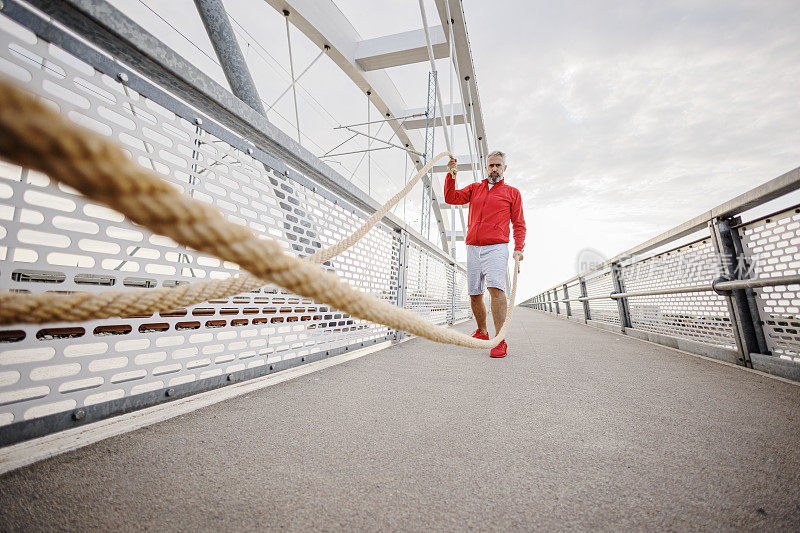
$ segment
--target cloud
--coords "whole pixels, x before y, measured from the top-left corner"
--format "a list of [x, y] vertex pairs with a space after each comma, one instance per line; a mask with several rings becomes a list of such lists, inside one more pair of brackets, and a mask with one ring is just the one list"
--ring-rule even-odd
[[[582, 247], [602, 242], [611, 256], [631, 245], [632, 234], [643, 241], [800, 164], [800, 36], [800, 12], [794, 2], [666, 2], [576, 3], [528, 2], [488, 3], [464, 1], [490, 145], [510, 152], [509, 179], [523, 192], [527, 214], [545, 211], [558, 217], [558, 224], [548, 226], [547, 232], [562, 232], [567, 238], [551, 241], [555, 248], [546, 252], [562, 267]], [[574, 274], [552, 268], [536, 273], [540, 278], [524, 286], [531, 294]], [[543, 228], [529, 229], [529, 246], [535, 245]]]

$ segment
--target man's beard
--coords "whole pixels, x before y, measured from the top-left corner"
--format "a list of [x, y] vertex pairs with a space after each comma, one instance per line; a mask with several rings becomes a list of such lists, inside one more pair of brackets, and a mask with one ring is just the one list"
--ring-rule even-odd
[[493, 173], [487, 177], [489, 183], [495, 184], [499, 182], [502, 178], [497, 174]]

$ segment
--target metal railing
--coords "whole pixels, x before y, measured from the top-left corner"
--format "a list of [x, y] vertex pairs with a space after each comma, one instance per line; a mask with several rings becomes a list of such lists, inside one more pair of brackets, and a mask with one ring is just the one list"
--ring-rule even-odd
[[[799, 167], [724, 204], [525, 301], [521, 305], [670, 346], [800, 380], [800, 205], [744, 222], [740, 218], [754, 208], [780, 198], [800, 188]], [[647, 253], [670, 245], [697, 233], [697, 239], [651, 255]]]
[[[305, 256], [339, 241], [358, 227], [377, 204], [372, 199], [311, 161], [301, 166], [294, 157], [289, 168], [280, 153], [267, 151], [273, 140], [255, 122], [246, 128], [216, 99], [187, 99], [154, 80], [170, 79], [157, 63], [142, 64], [142, 71], [120, 63], [117, 56], [97, 49], [18, 1], [7, 0], [0, 14], [0, 74], [13, 78], [74, 121], [118, 141], [135, 161], [158, 173], [184, 193], [219, 208], [230, 219], [263, 236], [279, 240], [291, 252]], [[403, 333], [359, 319], [269, 285], [261, 290], [162, 314], [76, 324], [26, 325], [0, 329], [0, 445], [6, 444], [294, 366], [399, 337]], [[110, 287], [140, 290], [236, 275], [239, 267], [185, 248], [125, 220], [122, 216], [37, 173], [0, 162], [0, 288], [21, 291], [102, 291]], [[391, 215], [349, 250], [324, 265], [354, 286], [412, 310], [437, 324], [452, 323], [469, 317], [465, 268]]]

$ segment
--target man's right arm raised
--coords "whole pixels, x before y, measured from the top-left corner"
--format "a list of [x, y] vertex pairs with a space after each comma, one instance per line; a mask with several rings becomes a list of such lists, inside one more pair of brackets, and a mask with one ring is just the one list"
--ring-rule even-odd
[[456, 205], [461, 205], [469, 203], [470, 200], [472, 187], [474, 183], [468, 185], [462, 189], [456, 189], [456, 181], [452, 174], [448, 173], [445, 180], [444, 187], [444, 199], [447, 204]]

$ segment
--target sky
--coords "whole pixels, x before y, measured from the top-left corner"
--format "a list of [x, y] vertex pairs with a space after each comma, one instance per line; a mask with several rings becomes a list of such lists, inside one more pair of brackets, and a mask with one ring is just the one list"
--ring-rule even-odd
[[510, 152], [508, 179], [522, 190], [528, 224], [528, 257], [539, 264], [525, 271], [529, 277], [519, 290], [523, 296], [574, 276], [574, 258], [582, 247], [593, 247], [610, 257], [661, 233], [749, 189], [800, 165], [800, 5], [795, 1], [580, 2], [493, 2], [491, 9], [485, 2], [465, 0], [472, 47], [491, 146]]
[[[517, 297], [518, 302], [574, 275], [576, 257], [582, 249], [593, 248], [609, 258], [800, 165], [800, 4], [796, 1], [577, 1], [571, 2], [462, 0], [490, 146], [509, 153], [507, 182], [521, 190], [529, 233]], [[319, 155], [347, 138], [335, 125], [365, 121], [367, 100], [328, 58], [320, 58], [304, 76], [299, 96], [304, 145]], [[269, 104], [287, 87], [288, 52], [283, 18], [261, 0], [224, 0], [262, 97]], [[217, 80], [226, 84], [191, 0], [168, 2], [116, 0], [111, 2]], [[417, 1], [336, 0], [364, 39], [422, 27]], [[331, 166], [382, 201], [410, 174], [403, 153], [376, 152], [368, 171], [360, 155], [341, 158]], [[424, 107], [428, 63], [389, 69], [409, 108]], [[292, 33], [296, 71], [311, 62], [319, 52], [299, 32]], [[267, 117], [289, 133], [294, 131], [292, 100], [285, 97]], [[418, 194], [396, 209], [412, 224], [419, 224]], [[447, 96], [449, 80], [446, 60], [438, 60], [441, 90]], [[465, 136], [458, 129], [455, 144], [458, 153], [466, 153]], [[425, 0], [429, 21], [438, 21], [433, 0]], [[365, 149], [357, 139], [344, 146]], [[445, 148], [440, 133], [437, 148]]]

